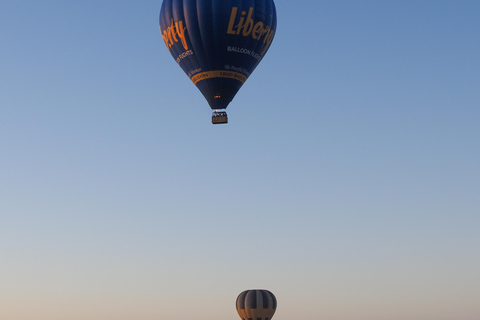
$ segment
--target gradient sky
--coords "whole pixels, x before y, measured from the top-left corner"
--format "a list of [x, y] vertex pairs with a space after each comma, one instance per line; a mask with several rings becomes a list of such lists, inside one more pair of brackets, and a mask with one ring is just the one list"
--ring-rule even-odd
[[278, 19], [277, 35], [268, 54], [229, 106], [229, 125], [212, 126], [207, 102], [169, 55], [157, 26], [161, 1], [91, 0], [1, 0], [0, 13], [0, 320], [177, 320], [238, 319], [234, 305], [237, 294], [248, 288], [269, 288], [278, 298], [277, 320], [480, 320], [480, 1], [360, 1], [276, 0]]

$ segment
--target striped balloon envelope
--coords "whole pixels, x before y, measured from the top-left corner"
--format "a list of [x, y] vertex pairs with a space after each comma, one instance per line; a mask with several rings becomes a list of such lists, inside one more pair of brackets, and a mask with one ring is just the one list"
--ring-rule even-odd
[[274, 37], [277, 23], [276, 10], [273, 0], [163, 0], [159, 18], [160, 30], [164, 41], [173, 58], [203, 95], [213, 110], [224, 110], [263, 58], [270, 47]]
[[236, 308], [239, 315], [242, 320], [270, 320], [273, 316], [276, 310], [277, 304], [275, 296], [268, 290], [263, 290], [257, 289], [255, 290], [248, 290], [244, 291], [237, 297], [236, 304]]

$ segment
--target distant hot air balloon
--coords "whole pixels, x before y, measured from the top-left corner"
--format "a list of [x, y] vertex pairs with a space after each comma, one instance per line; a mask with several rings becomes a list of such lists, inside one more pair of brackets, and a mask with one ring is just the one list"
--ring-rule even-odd
[[246, 290], [241, 293], [237, 298], [236, 303], [236, 308], [239, 315], [242, 320], [270, 320], [273, 316], [275, 312], [277, 304], [276, 298], [270, 291], [266, 290]]
[[167, 47], [174, 59], [202, 93], [213, 110], [212, 123], [228, 123], [227, 116], [225, 110], [238, 91], [262, 59], [272, 43], [275, 33], [277, 20], [275, 6], [273, 0], [164, 0], [160, 12], [160, 31]]

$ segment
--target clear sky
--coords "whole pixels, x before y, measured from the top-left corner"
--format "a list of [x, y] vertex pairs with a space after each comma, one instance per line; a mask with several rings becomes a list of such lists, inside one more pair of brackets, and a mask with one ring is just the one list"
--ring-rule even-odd
[[270, 50], [229, 106], [229, 125], [212, 126], [207, 102], [168, 53], [157, 26], [161, 0], [130, 1], [122, 0], [1, 0], [0, 13], [0, 320], [177, 320], [238, 319], [234, 305], [237, 294], [248, 288], [267, 288], [279, 299], [275, 320], [480, 320], [480, 1], [360, 1], [276, 0], [279, 27]]

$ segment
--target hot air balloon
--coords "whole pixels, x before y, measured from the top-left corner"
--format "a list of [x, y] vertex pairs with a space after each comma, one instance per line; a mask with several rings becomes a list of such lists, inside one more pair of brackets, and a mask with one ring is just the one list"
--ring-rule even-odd
[[162, 37], [169, 51], [174, 59], [204, 96], [213, 111], [212, 118], [212, 123], [216, 124], [229, 122], [225, 110], [238, 91], [260, 62], [270, 47], [275, 34], [276, 26], [276, 12], [273, 0], [163, 0], [159, 20]]
[[277, 304], [276, 298], [270, 291], [266, 290], [248, 290], [244, 291], [237, 297], [236, 304], [236, 308], [239, 315], [242, 320], [270, 320], [273, 316], [275, 312]]

